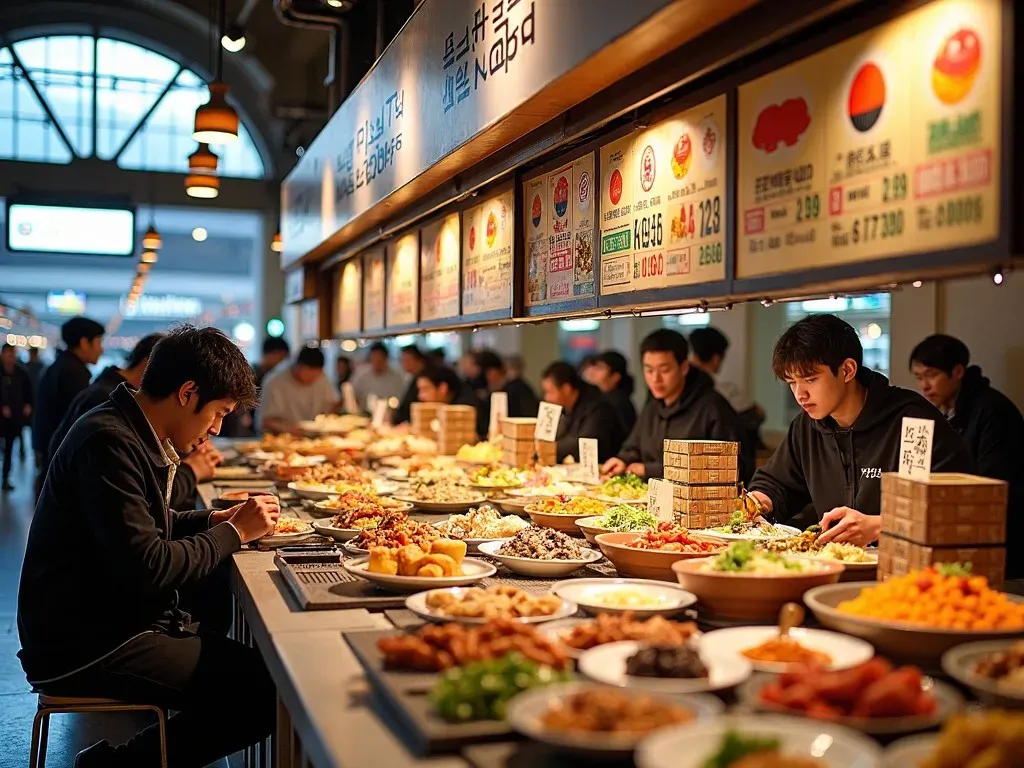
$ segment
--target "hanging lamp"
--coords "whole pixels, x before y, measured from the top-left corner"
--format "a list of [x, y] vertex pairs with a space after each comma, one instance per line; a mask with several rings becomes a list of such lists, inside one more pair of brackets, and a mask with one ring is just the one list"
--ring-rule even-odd
[[270, 247], [272, 251], [277, 252], [282, 252], [284, 247], [283, 245], [283, 241], [280, 231], [273, 236]]
[[216, 23], [216, 31], [214, 35], [215, 60], [216, 64], [214, 81], [208, 84], [210, 96], [209, 101], [197, 109], [195, 116], [193, 137], [198, 143], [215, 144], [222, 144], [238, 140], [239, 120], [237, 113], [227, 102], [228, 86], [223, 81], [223, 48], [216, 43], [224, 34], [225, 0], [218, 2], [218, 13], [216, 22], [211, 17], [211, 28]]
[[150, 251], [154, 251], [160, 249], [163, 244], [161, 236], [152, 223], [142, 238], [142, 244], [143, 248]]
[[158, 256], [155, 250], [145, 250], [141, 255], [140, 260], [142, 263], [151, 264], [156, 263], [158, 259]]
[[185, 189], [187, 194], [192, 197], [210, 199], [217, 197], [219, 193], [219, 180], [216, 176], [218, 165], [218, 156], [211, 151], [206, 143], [200, 143], [198, 147], [188, 158], [189, 168], [189, 173], [185, 181]]

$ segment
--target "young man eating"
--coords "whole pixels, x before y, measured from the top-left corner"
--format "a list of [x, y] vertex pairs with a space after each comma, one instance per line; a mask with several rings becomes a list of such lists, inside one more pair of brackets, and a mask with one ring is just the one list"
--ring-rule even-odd
[[[280, 511], [275, 496], [260, 496], [222, 512], [179, 512], [167, 506], [180, 453], [193, 450], [218, 432], [225, 414], [255, 405], [257, 397], [252, 371], [238, 348], [219, 329], [183, 327], [170, 333], [155, 346], [137, 392], [121, 383], [104, 403], [74, 423], [52, 459], [30, 528], [18, 599], [19, 657], [32, 687], [47, 694], [113, 698], [128, 702], [156, 704], [177, 713], [167, 721], [168, 764], [198, 768], [267, 737], [275, 720], [275, 690], [258, 652], [215, 633], [204, 633], [179, 606], [179, 592], [204, 585], [212, 572], [243, 545], [272, 532]], [[79, 754], [75, 768], [159, 766], [159, 737], [155, 724], [116, 748], [103, 741]]]
[[935, 421], [931, 471], [971, 472], [972, 466], [964, 444], [942, 415], [917, 393], [890, 385], [887, 378], [862, 366], [862, 347], [855, 329], [835, 315], [812, 315], [796, 323], [779, 338], [773, 350], [773, 373], [788, 384], [802, 412], [792, 421], [786, 440], [750, 482], [751, 493], [775, 519], [785, 522], [812, 504], [824, 531], [818, 539], [823, 543], [832, 541], [865, 546], [877, 540], [881, 531], [880, 504], [881, 474], [898, 470], [902, 421], [905, 416]]

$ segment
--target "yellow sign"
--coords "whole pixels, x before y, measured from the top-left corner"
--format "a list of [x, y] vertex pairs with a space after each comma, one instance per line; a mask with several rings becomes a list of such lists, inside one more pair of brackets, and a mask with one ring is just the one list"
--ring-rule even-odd
[[345, 262], [339, 271], [334, 300], [334, 335], [346, 335], [357, 334], [361, 329], [362, 307], [362, 276], [361, 261], [357, 258], [352, 258]]
[[999, 0], [941, 0], [739, 88], [737, 278], [747, 278], [977, 244], [997, 239], [999, 228], [1001, 17]]
[[459, 214], [455, 212], [426, 226], [421, 231], [420, 282], [420, 321], [426, 321], [454, 318], [459, 315], [460, 258]]
[[463, 251], [463, 284], [462, 313], [466, 316], [511, 308], [512, 269], [513, 191], [509, 190], [466, 210], [464, 214]]
[[418, 232], [413, 232], [403, 236], [387, 247], [386, 314], [386, 328], [397, 327], [417, 323], [418, 293], [419, 242]]
[[721, 96], [602, 148], [601, 235], [601, 295], [611, 295], [641, 290], [719, 281], [725, 279], [725, 269], [726, 97]]
[[382, 247], [365, 252], [363, 269], [364, 275], [363, 316], [363, 330], [370, 331], [383, 330], [385, 320], [385, 253]]

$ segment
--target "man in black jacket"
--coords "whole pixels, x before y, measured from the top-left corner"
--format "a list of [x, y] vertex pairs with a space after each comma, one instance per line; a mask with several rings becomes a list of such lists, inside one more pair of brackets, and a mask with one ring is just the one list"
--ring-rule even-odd
[[418, 396], [418, 402], [429, 403], [436, 403], [444, 405], [469, 405], [479, 410], [482, 405], [468, 383], [463, 381], [450, 367], [428, 367], [422, 371], [416, 379]]
[[416, 345], [409, 345], [402, 348], [400, 352], [400, 364], [405, 373], [409, 376], [409, 381], [405, 391], [393, 415], [392, 420], [394, 424], [401, 424], [411, 421], [411, 404], [417, 401], [418, 393], [417, 380], [419, 376], [428, 366], [427, 358]]
[[633, 399], [634, 379], [628, 372], [628, 365], [625, 356], [616, 351], [609, 350], [598, 355], [590, 369], [590, 375], [593, 382], [601, 391], [615, 412], [622, 436], [628, 436], [632, 431], [637, 419], [637, 414]]
[[856, 331], [842, 319], [828, 314], [808, 316], [791, 327], [778, 340], [773, 351], [772, 367], [776, 377], [787, 382], [803, 412], [794, 419], [784, 442], [749, 484], [753, 495], [776, 520], [785, 521], [812, 504], [825, 531], [818, 540], [824, 543], [833, 541], [865, 546], [878, 539], [881, 530], [880, 509], [881, 474], [898, 470], [903, 417], [935, 420], [931, 471], [971, 472], [973, 466], [962, 440], [934, 407], [914, 392], [889, 385], [887, 378], [862, 366], [862, 347]]
[[1020, 479], [1020, 472], [1024, 464], [1024, 419], [1015, 404], [1002, 393], [993, 388], [978, 366], [969, 364], [969, 350], [961, 340], [944, 334], [936, 334], [928, 337], [915, 347], [910, 356], [910, 368], [924, 397], [941, 411], [963, 440], [974, 463], [975, 471], [982, 476], [1008, 481], [1009, 486], [1007, 541], [1011, 549], [1007, 560], [1007, 578], [1018, 578], [1024, 574], [1024, 559], [1020, 555], [1020, 547], [1024, 545], [1024, 486]]
[[[156, 705], [178, 712], [167, 723], [168, 764], [198, 768], [266, 737], [273, 725], [276, 703], [274, 687], [257, 651], [217, 634], [204, 634], [179, 607], [179, 591], [200, 585], [243, 544], [272, 532], [280, 510], [275, 496], [260, 496], [222, 512], [179, 512], [167, 506], [179, 452], [190, 451], [218, 432], [224, 416], [235, 408], [250, 408], [257, 400], [252, 371], [238, 349], [220, 330], [183, 327], [168, 334], [155, 347], [138, 393], [121, 384], [106, 403], [77, 420], [53, 457], [30, 528], [18, 596], [19, 655], [28, 680], [38, 690], [55, 695], [102, 697]], [[143, 768], [159, 765], [159, 736], [155, 724], [117, 748], [103, 741], [79, 754], [75, 767]]]
[[490, 393], [503, 392], [507, 394], [507, 416], [515, 418], [522, 417], [536, 417], [540, 401], [531, 386], [520, 378], [511, 378], [505, 362], [496, 352], [489, 350], [481, 350], [475, 354], [477, 364], [486, 383], [487, 395], [481, 405], [478, 429], [481, 435], [486, 435], [490, 422]]
[[641, 356], [646, 383], [652, 395], [645, 405], [631, 433], [616, 456], [605, 463], [601, 471], [606, 474], [620, 474], [626, 471], [648, 478], [663, 476], [664, 439], [718, 440], [741, 443], [739, 461], [741, 478], [747, 478], [753, 467], [753, 447], [743, 442], [743, 430], [736, 414], [722, 395], [717, 392], [710, 377], [688, 364], [688, 344], [682, 335], [670, 329], [659, 329], [648, 335], [641, 344]]
[[602, 396], [600, 390], [582, 380], [575, 367], [565, 362], [556, 362], [549, 365], [542, 373], [542, 387], [545, 401], [562, 406], [562, 411], [556, 434], [557, 462], [563, 462], [567, 457], [579, 461], [579, 438], [597, 438], [599, 461], [606, 461], [618, 451], [624, 437], [620, 431], [618, 421], [610, 405]]
[[15, 347], [5, 343], [0, 349], [0, 439], [3, 443], [2, 483], [0, 490], [7, 492], [14, 489], [9, 480], [13, 455], [13, 444], [20, 435], [25, 424], [31, 416], [33, 401], [33, 391], [30, 375], [17, 363]]

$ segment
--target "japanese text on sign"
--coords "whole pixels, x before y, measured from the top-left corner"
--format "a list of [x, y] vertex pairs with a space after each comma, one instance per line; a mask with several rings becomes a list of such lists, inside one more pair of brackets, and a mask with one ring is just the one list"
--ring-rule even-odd
[[336, 200], [343, 200], [360, 188], [369, 184], [389, 167], [395, 164], [398, 153], [402, 147], [401, 119], [404, 114], [404, 88], [394, 92], [381, 103], [378, 114], [362, 122], [356, 129], [352, 138], [345, 143], [337, 157], [335, 165], [336, 177]]
[[673, 499], [673, 492], [671, 484], [665, 480], [657, 478], [651, 478], [648, 485], [648, 511], [655, 516], [658, 521], [670, 523], [674, 520]]
[[900, 448], [899, 475], [910, 478], [928, 479], [930, 475], [934, 428], [935, 424], [933, 420], [904, 417], [902, 421]]
[[562, 406], [546, 402], [541, 402], [539, 406], [535, 431], [535, 439], [551, 442], [556, 440], [558, 426], [562, 410]]
[[500, 391], [492, 393], [490, 397], [490, 410], [488, 434], [488, 440], [494, 440], [500, 433], [500, 421], [507, 418], [508, 410], [508, 396], [506, 392]]
[[598, 458], [598, 442], [596, 438], [579, 438], [579, 454], [581, 470], [580, 473], [580, 479], [585, 482], [592, 484], [597, 484], [600, 480]]

